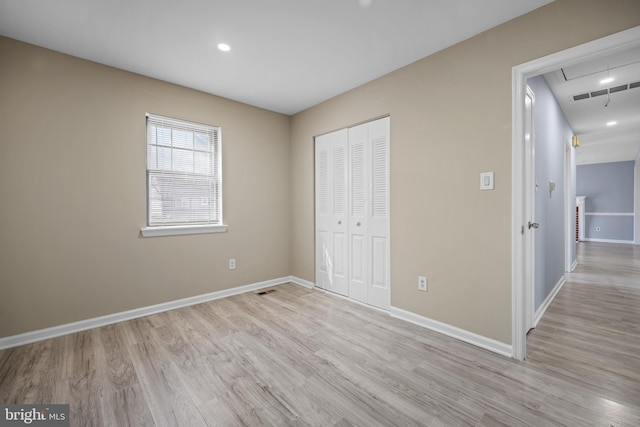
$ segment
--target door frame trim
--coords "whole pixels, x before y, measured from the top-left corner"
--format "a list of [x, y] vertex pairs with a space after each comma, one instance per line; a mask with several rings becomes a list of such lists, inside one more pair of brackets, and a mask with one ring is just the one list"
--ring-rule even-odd
[[523, 361], [526, 356], [526, 311], [525, 306], [528, 302], [524, 284], [526, 267], [525, 248], [526, 239], [524, 239], [520, 228], [526, 226], [524, 202], [525, 193], [524, 148], [524, 101], [526, 82], [527, 78], [553, 71], [562, 66], [571, 65], [607, 54], [611, 54], [635, 47], [640, 46], [640, 25], [630, 29], [589, 42], [540, 58], [512, 67], [512, 256], [512, 340], [513, 358]]

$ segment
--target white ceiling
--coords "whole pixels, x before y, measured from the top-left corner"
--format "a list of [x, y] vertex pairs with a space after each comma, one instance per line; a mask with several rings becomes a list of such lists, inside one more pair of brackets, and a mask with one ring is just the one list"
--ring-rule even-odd
[[[640, 82], [640, 46], [612, 55], [606, 55], [596, 59], [562, 68], [544, 76], [575, 133], [579, 137], [581, 145], [576, 151], [576, 164], [587, 164], [635, 160], [640, 152], [640, 87], [629, 88], [629, 84]], [[574, 95], [589, 94], [588, 99], [574, 100]], [[600, 81], [607, 77], [614, 78], [612, 82], [604, 84]], [[599, 90], [607, 93], [597, 96], [590, 95]], [[616, 120], [617, 125], [609, 127], [605, 123]], [[626, 85], [627, 89], [618, 91], [614, 88], [622, 89]]]
[[[212, 0], [0, 0], [0, 34], [12, 38], [72, 55], [286, 114], [298, 112], [548, 3], [553, 0]], [[227, 42], [233, 50], [224, 54], [215, 47], [221, 42]]]

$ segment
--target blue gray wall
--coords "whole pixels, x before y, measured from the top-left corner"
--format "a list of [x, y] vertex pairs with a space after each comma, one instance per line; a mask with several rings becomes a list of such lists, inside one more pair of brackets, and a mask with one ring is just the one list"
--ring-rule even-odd
[[577, 196], [585, 196], [585, 240], [596, 240], [634, 241], [634, 169], [635, 165], [634, 161], [623, 161], [625, 162], [606, 163], [587, 165], [581, 165], [577, 167]]
[[[535, 209], [536, 221], [540, 223], [540, 228], [536, 231], [535, 276], [535, 309], [537, 310], [565, 274], [564, 242], [565, 237], [564, 224], [564, 156], [565, 144], [570, 140], [574, 133], [542, 75], [527, 80], [528, 84], [535, 95], [534, 113], [535, 165], [536, 182], [539, 187], [535, 195]], [[555, 191], [549, 192], [549, 181], [555, 182]], [[572, 248], [572, 259], [575, 259], [575, 248]]]

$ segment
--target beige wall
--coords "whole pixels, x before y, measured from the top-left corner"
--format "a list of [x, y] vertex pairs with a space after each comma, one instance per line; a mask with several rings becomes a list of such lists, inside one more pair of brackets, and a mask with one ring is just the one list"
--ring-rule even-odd
[[[289, 184], [289, 117], [0, 37], [0, 337], [38, 329], [289, 275], [290, 271]], [[145, 112], [149, 112], [222, 126], [224, 218], [230, 229], [225, 234], [140, 238], [139, 229], [146, 224], [145, 143]], [[227, 270], [227, 259], [237, 258], [237, 270]]]
[[[511, 343], [511, 72], [513, 66], [623, 30], [640, 24], [640, 3], [636, 0], [603, 1], [599, 0], [559, 0], [553, 3], [296, 115], [292, 119], [291, 172], [292, 274], [307, 280], [314, 280], [314, 229], [313, 136], [386, 114], [391, 114], [391, 261], [392, 305], [506, 343]], [[495, 171], [495, 190], [480, 192], [478, 175], [484, 171]], [[417, 292], [417, 276], [423, 274], [429, 277], [429, 293]]]

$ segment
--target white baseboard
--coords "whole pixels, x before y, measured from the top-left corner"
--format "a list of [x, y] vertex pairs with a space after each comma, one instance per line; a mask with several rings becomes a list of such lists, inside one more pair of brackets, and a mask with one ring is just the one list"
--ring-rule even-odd
[[585, 239], [581, 239], [581, 241], [592, 242], [611, 243], [630, 244], [634, 244], [634, 240], [619, 240], [609, 239], [589, 238], [583, 238]]
[[564, 275], [563, 275], [536, 311], [534, 314], [533, 328], [537, 327], [538, 324], [544, 314], [554, 299], [557, 294], [565, 283], [565, 279]]
[[405, 321], [412, 323], [465, 342], [507, 357], [513, 357], [513, 349], [511, 345], [480, 335], [474, 333], [454, 326], [441, 322], [392, 306], [390, 310], [390, 315]]
[[315, 283], [299, 278], [295, 276], [289, 276], [287, 279], [288, 281], [301, 286], [311, 289], [315, 288]]
[[153, 305], [70, 323], [11, 336], [0, 338], [0, 350], [27, 344], [99, 327], [176, 309], [257, 290], [290, 282], [309, 288], [314, 287], [313, 283], [291, 276], [284, 277], [223, 290]]
[[573, 272], [577, 266], [578, 261], [576, 260], [578, 259], [574, 260], [570, 268], [570, 272]]

